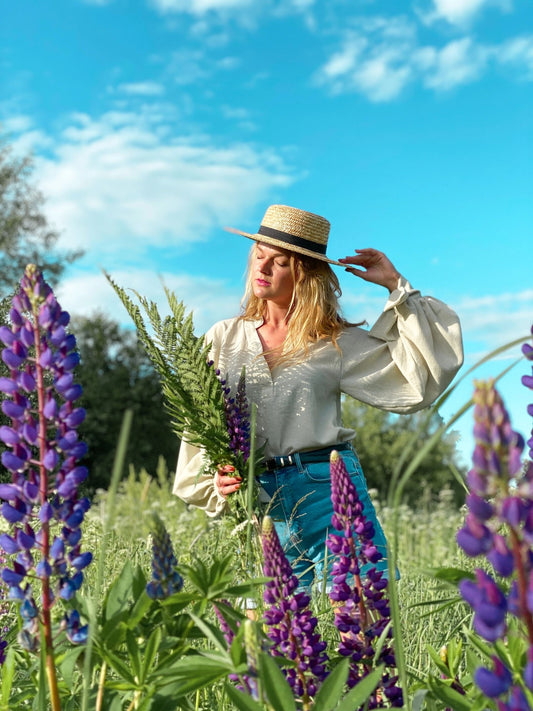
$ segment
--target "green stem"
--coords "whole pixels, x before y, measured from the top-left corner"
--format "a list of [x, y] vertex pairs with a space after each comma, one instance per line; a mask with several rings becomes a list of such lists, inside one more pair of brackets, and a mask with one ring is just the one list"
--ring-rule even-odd
[[107, 663], [108, 662], [104, 661], [101, 668], [99, 678], [98, 690], [97, 695], [95, 706], [95, 711], [101, 711], [103, 700], [104, 690], [104, 686], [107, 669]]

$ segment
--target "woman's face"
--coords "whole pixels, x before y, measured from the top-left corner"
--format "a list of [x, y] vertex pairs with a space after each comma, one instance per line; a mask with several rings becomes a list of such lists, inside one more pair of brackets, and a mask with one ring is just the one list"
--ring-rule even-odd
[[258, 298], [269, 300], [284, 308], [288, 308], [293, 298], [294, 282], [290, 261], [290, 253], [286, 250], [263, 243], [259, 241], [255, 247], [252, 260], [252, 284], [254, 295]]

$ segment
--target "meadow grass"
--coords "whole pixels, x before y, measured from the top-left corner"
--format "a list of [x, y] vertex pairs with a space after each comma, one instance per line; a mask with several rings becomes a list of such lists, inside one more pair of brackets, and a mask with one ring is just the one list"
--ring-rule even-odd
[[[428, 644], [438, 651], [452, 639], [461, 636], [463, 625], [469, 624], [470, 614], [465, 605], [458, 601], [457, 587], [435, 579], [434, 569], [444, 567], [472, 568], [472, 564], [456, 545], [455, 536], [465, 514], [454, 505], [452, 491], [442, 491], [438, 499], [424, 492], [416, 509], [403, 504], [399, 509], [398, 543], [400, 579], [398, 585], [401, 615], [401, 634], [405, 651], [407, 669], [413, 689], [431, 673], [437, 673], [428, 654]], [[165, 464], [161, 460], [156, 477], [151, 477], [143, 470], [137, 474], [131, 469], [129, 477], [120, 484], [114, 504], [115, 514], [104, 567], [104, 588], [117, 576], [126, 559], [141, 567], [149, 576], [151, 556], [148, 521], [150, 511], [156, 511], [163, 520], [170, 534], [179, 563], [190, 564], [196, 556], [207, 563], [228, 553], [233, 554], [235, 579], [242, 580], [250, 573], [261, 576], [260, 556], [256, 547], [252, 569], [243, 563], [243, 536], [231, 529], [229, 521], [224, 519], [210, 520], [203, 512], [187, 506], [170, 492], [169, 477]], [[98, 556], [107, 501], [105, 492], [101, 492], [91, 510], [84, 533], [85, 544]], [[325, 638], [334, 642], [338, 634], [333, 622], [332, 608], [326, 596], [317, 591], [313, 598], [313, 606], [319, 618], [320, 631]], [[217, 708], [225, 708], [225, 703], [216, 689], [206, 689], [197, 695], [197, 708], [213, 708], [215, 693]], [[377, 503], [376, 508], [387, 535], [392, 521], [392, 510]], [[96, 560], [87, 572], [85, 585], [90, 589], [95, 583]], [[260, 588], [256, 605], [261, 609]], [[376, 502], [377, 492], [371, 492]]]

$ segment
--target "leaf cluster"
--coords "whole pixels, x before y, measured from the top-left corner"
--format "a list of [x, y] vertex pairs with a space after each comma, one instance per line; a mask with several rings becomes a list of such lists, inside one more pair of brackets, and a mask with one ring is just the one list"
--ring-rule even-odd
[[206, 343], [204, 337], [195, 336], [192, 314], [187, 314], [183, 302], [177, 300], [176, 296], [165, 287], [165, 292], [171, 313], [162, 318], [155, 303], [134, 292], [140, 307], [106, 274], [108, 280], [121, 300], [137, 328], [138, 335], [160, 378], [166, 408], [170, 416], [173, 429], [180, 439], [184, 438], [191, 444], [204, 449], [207, 460], [207, 469], [222, 463], [233, 463], [238, 468], [239, 463], [229, 450], [229, 437], [226, 421], [223, 389], [215, 370], [208, 360], [210, 344]]

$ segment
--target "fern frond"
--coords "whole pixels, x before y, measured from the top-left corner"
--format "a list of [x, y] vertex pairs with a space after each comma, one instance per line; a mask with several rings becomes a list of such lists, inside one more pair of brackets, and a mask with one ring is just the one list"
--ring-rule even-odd
[[191, 444], [203, 448], [212, 469], [222, 463], [232, 463], [239, 471], [242, 467], [242, 457], [230, 450], [223, 389], [221, 383], [208, 359], [210, 347], [203, 336], [195, 337], [192, 313], [187, 312], [184, 304], [169, 290], [164, 288], [171, 314], [162, 318], [156, 304], [134, 291], [138, 304], [104, 272], [107, 279], [121, 300], [136, 327], [139, 338], [160, 378], [165, 405], [169, 413], [174, 431], [180, 439], [185, 438]]

